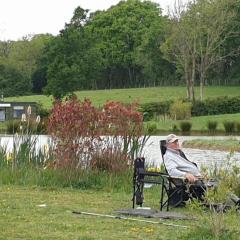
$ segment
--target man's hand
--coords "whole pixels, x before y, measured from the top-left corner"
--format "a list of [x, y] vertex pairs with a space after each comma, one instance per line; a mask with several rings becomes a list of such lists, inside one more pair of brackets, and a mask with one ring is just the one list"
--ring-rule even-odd
[[193, 183], [198, 179], [193, 175], [189, 173], [188, 172], [185, 176], [185, 178], [189, 181], [187, 182]]

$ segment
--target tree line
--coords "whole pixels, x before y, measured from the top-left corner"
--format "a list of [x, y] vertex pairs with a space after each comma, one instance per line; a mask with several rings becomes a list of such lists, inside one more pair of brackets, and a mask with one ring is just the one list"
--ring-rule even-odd
[[159, 5], [150, 1], [128, 0], [122, 1], [107, 10], [92, 12], [79, 6], [75, 10], [72, 18], [60, 32], [57, 36], [46, 34], [25, 37], [18, 41], [10, 41], [0, 42], [0, 92], [6, 96], [23, 95], [35, 93], [52, 94], [55, 98], [60, 98], [77, 90], [88, 89], [102, 89], [178, 85], [187, 85], [187, 97], [191, 100], [195, 100], [195, 86], [201, 86], [201, 99], [204, 93], [204, 85], [240, 85], [240, 58], [239, 54], [240, 46], [240, 25], [239, 21], [240, 15], [240, 2], [236, 0], [203, 0], [191, 1], [186, 5], [176, 4], [172, 12], [164, 16]]

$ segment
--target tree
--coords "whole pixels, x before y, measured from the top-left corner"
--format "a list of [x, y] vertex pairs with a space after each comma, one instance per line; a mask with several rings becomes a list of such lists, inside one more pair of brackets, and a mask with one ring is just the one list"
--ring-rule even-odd
[[238, 52], [238, 49], [234, 49], [233, 51], [226, 53], [223, 46], [228, 39], [239, 36], [239, 33], [235, 29], [235, 25], [232, 25], [233, 21], [236, 17], [236, 12], [234, 6], [236, 6], [237, 2], [236, 0], [230, 0], [226, 1], [222, 0], [200, 0], [189, 3], [186, 8], [181, 5], [177, 5], [171, 21], [172, 22], [169, 35], [165, 43], [162, 47], [166, 57], [176, 63], [183, 71], [188, 91], [188, 98], [194, 101], [195, 97], [194, 89], [194, 85], [196, 81], [196, 77], [199, 76], [200, 88], [200, 98], [203, 99], [203, 90], [206, 77], [209, 70], [215, 64]]
[[29, 94], [31, 91], [31, 87], [30, 80], [28, 79], [29, 81], [26, 81], [25, 77], [21, 72], [16, 69], [6, 65], [0, 64], [0, 90], [4, 97], [14, 96], [25, 95]]
[[34, 57], [33, 62], [34, 60], [34, 66], [31, 72], [32, 91], [33, 93], [37, 93], [39, 94], [43, 92], [42, 90], [45, 85], [46, 85], [47, 81], [47, 76], [46, 78], [47, 72], [47, 68], [46, 61], [44, 53], [46, 47], [50, 41], [54, 38], [52, 35], [48, 34], [38, 34], [40, 35], [35, 35], [31, 40], [30, 45], [31, 43], [31, 48], [34, 53]]
[[[38, 67], [38, 60], [42, 55], [43, 49], [47, 41], [52, 37], [48, 34], [44, 35], [39, 35], [29, 36], [22, 39], [18, 41], [13, 41], [1, 42], [0, 47], [0, 64], [3, 64], [6, 68], [10, 68], [17, 72], [23, 76], [28, 86], [25, 90], [22, 94], [26, 94], [30, 92], [29, 87], [31, 90], [32, 84], [33, 84], [31, 80], [32, 76]], [[11, 79], [12, 82], [15, 79]]]
[[233, 10], [235, 14], [228, 23], [229, 27], [228, 27], [230, 31], [227, 32], [233, 32], [233, 36], [228, 37], [224, 42], [222, 48], [224, 50], [226, 57], [220, 61], [215, 64], [213, 68], [208, 71], [207, 78], [208, 84], [229, 85], [240, 85], [240, 73], [239, 69], [240, 59], [239, 53], [240, 39], [239, 34], [240, 36], [240, 26], [239, 22], [240, 14], [240, 1], [229, 1], [229, 0], [225, 2], [226, 6], [229, 10], [229, 11]]
[[177, 67], [179, 72], [183, 73], [184, 78], [186, 83], [187, 91], [187, 98], [193, 101], [195, 100], [195, 93], [194, 86], [195, 82], [196, 66], [196, 36], [195, 27], [190, 16], [187, 13], [188, 8], [179, 1], [175, 6], [173, 12], [171, 13], [169, 23], [167, 29], [167, 35], [165, 43], [160, 47], [161, 51], [163, 52], [166, 59], [175, 63]]
[[88, 11], [79, 7], [75, 9], [74, 15], [69, 24], [66, 24], [65, 28], [60, 32], [60, 35], [53, 39], [47, 47], [45, 52], [46, 56], [45, 57], [48, 65], [47, 72], [47, 84], [45, 88], [44, 87], [44, 92], [49, 95], [52, 94], [56, 98], [61, 98], [68, 94], [72, 94], [76, 90], [83, 89], [91, 85], [88, 76], [94, 73], [89, 73], [95, 68], [89, 68], [92, 66], [98, 66], [97, 60], [91, 48], [91, 38], [88, 31], [84, 28], [86, 23], [88, 22]]
[[112, 7], [106, 11], [96, 13], [92, 16], [92, 20], [88, 27], [91, 28], [97, 39], [96, 46], [102, 54], [102, 60], [108, 83], [106, 84], [108, 88], [117, 87], [129, 87], [151, 85], [152, 82], [156, 83], [158, 78], [161, 74], [163, 68], [161, 64], [159, 64], [159, 60], [167, 65], [165, 60], [162, 59], [161, 54], [158, 50], [160, 45], [164, 38], [163, 26], [167, 20], [160, 14], [162, 13], [158, 4], [149, 1], [129, 0], [127, 1], [120, 1], [117, 5]]
[[223, 62], [227, 58], [234, 55], [239, 54], [240, 47], [229, 50], [228, 52], [224, 46], [229, 39], [238, 38], [240, 33], [236, 29], [236, 25], [233, 23], [236, 18], [237, 14], [235, 8], [237, 1], [233, 0], [225, 1], [227, 0], [214, 0], [210, 1], [206, 0], [199, 0], [196, 4], [192, 5], [189, 12], [191, 16], [197, 16], [193, 18], [197, 31], [196, 45], [197, 51], [197, 57], [196, 62], [197, 70], [199, 75], [200, 89], [200, 99], [203, 100], [205, 82], [209, 69], [219, 62]]

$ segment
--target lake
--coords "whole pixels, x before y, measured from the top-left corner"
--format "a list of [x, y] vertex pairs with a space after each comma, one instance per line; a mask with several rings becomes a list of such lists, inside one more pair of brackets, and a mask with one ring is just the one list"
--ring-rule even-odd
[[[229, 153], [224, 151], [210, 150], [204, 150], [188, 148], [183, 148], [184, 153], [185, 153], [189, 160], [196, 162], [200, 166], [202, 165], [210, 167], [214, 164], [221, 166], [228, 157]], [[151, 136], [148, 141], [143, 151], [143, 155], [146, 159], [146, 162], [158, 168], [162, 162], [160, 150], [159, 141], [165, 139], [165, 136]], [[183, 141], [196, 139], [217, 140], [222, 140], [235, 139], [240, 141], [240, 136], [180, 136], [180, 140]], [[1, 146], [6, 145], [7, 151], [11, 151], [13, 147], [13, 137], [9, 135], [0, 135], [0, 142]], [[39, 135], [37, 143], [37, 148], [38, 148], [49, 142], [50, 138], [46, 135]], [[232, 161], [236, 161], [240, 163], [240, 152], [234, 154], [231, 158]]]

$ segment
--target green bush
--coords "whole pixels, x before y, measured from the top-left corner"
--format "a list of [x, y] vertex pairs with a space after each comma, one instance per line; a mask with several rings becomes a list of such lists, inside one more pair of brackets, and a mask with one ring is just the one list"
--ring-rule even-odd
[[11, 121], [7, 121], [6, 125], [7, 133], [11, 134], [15, 134], [19, 129], [21, 122], [20, 120], [9, 120]]
[[42, 104], [38, 103], [37, 105], [36, 114], [40, 116], [42, 118], [47, 118], [50, 114], [50, 110], [45, 108], [44, 108]]
[[147, 124], [147, 134], [151, 134], [149, 135], [154, 134], [157, 132], [157, 124], [155, 123], [150, 123], [152, 124]]
[[181, 101], [177, 101], [172, 104], [171, 105], [169, 111], [172, 118], [172, 119], [179, 120], [183, 120], [190, 119], [191, 117], [191, 103], [187, 102], [184, 102], [180, 100]]
[[226, 133], [233, 133], [235, 130], [235, 122], [233, 121], [225, 121], [223, 122], [224, 128]]
[[[163, 115], [176, 114], [174, 111], [178, 112], [177, 109], [183, 110], [185, 111], [183, 106], [182, 109], [178, 105], [185, 104], [187, 106], [191, 105], [191, 114], [188, 113], [189, 109], [187, 107], [187, 113], [179, 113], [180, 119], [187, 119], [192, 116], [201, 116], [214, 115], [223, 114], [240, 113], [240, 96], [236, 97], [229, 97], [225, 96], [211, 99], [207, 99], [203, 101], [197, 100], [193, 103], [191, 103], [186, 100], [178, 100], [177, 103], [172, 100], [163, 101], [159, 102], [146, 103], [141, 105], [139, 111], [143, 112], [144, 116], [144, 121], [149, 121], [155, 116]], [[185, 114], [187, 117], [180, 117]], [[176, 109], [172, 109], [175, 104], [175, 107]]]
[[212, 132], [216, 131], [218, 123], [217, 121], [211, 121], [211, 120], [207, 122], [207, 127], [210, 132]]
[[172, 127], [172, 131], [175, 132], [179, 131], [179, 130], [176, 124], [175, 123]]
[[236, 131], [239, 132], [240, 132], [240, 122], [236, 122]]
[[143, 120], [146, 121], [150, 121], [153, 117], [153, 113], [147, 112], [143, 112]]
[[188, 121], [183, 121], [181, 122], [180, 123], [180, 128], [182, 132], [190, 132], [190, 131], [192, 127], [192, 123]]
[[224, 114], [239, 113], [240, 111], [240, 96], [236, 97], [231, 97], [223, 96], [225, 97], [220, 97], [212, 99], [207, 99], [204, 101], [195, 101], [192, 106], [192, 116], [214, 115], [220, 114]]
[[154, 115], [165, 115], [169, 114], [169, 108], [173, 101], [172, 100], [168, 100], [168, 101], [157, 102], [147, 103], [141, 105], [139, 110], [142, 112], [143, 112], [144, 117], [144, 121], [148, 121], [152, 119]]

